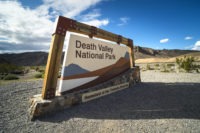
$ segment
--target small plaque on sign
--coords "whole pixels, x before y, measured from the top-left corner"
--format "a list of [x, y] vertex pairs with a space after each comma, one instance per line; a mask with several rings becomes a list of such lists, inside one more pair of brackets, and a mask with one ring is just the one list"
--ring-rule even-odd
[[82, 96], [82, 102], [85, 102], [98, 98], [112, 93], [118, 91], [129, 87], [129, 83], [127, 83], [129, 82], [125, 83], [113, 86], [99, 90], [86, 93], [85, 92]]

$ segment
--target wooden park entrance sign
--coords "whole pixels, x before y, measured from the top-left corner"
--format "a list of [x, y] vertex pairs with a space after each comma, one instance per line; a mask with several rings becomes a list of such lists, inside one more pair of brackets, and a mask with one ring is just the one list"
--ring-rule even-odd
[[[132, 40], [95, 27], [87, 25], [65, 17], [59, 16], [54, 34], [53, 34], [46, 68], [42, 91], [42, 94], [39, 94], [32, 97], [31, 102], [30, 113], [31, 119], [47, 113], [67, 107], [69, 107], [77, 103], [86, 102], [123, 89], [127, 88], [131, 85], [136, 82], [140, 82], [140, 76], [139, 67], [135, 66], [133, 48], [133, 42]], [[61, 59], [65, 37], [66, 35], [67, 44], [63, 63], [62, 68], [61, 76], [59, 80], [59, 84], [57, 85]], [[110, 43], [112, 42], [116, 42], [116, 44]], [[123, 44], [124, 46], [120, 45]]]

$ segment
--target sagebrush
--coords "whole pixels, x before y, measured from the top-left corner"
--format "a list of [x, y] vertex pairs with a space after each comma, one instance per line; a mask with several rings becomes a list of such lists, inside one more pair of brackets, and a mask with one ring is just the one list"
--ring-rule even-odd
[[192, 71], [190, 70], [194, 69], [194, 67], [193, 63], [195, 60], [195, 58], [191, 56], [187, 57], [187, 56], [182, 57], [184, 58], [176, 58], [176, 63], [178, 64], [179, 68], [181, 68], [185, 70], [187, 72]]

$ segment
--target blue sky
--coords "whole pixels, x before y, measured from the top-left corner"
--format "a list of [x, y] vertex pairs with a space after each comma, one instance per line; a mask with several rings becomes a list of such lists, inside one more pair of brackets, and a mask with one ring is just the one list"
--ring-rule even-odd
[[55, 19], [60, 15], [67, 17], [72, 18], [84, 23], [90, 24], [126, 37], [133, 39], [135, 45], [157, 49], [187, 49], [200, 50], [200, 7], [199, 9], [200, 1], [198, 0], [84, 0], [67, 0], [63, 1], [47, 0], [12, 0], [6, 1], [0, 1], [0, 53], [6, 52], [35, 51], [48, 50], [50, 45], [51, 35], [53, 32], [53, 27]]

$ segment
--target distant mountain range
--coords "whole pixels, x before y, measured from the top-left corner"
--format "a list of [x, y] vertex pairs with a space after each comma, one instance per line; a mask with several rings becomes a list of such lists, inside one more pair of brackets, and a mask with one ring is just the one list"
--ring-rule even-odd
[[171, 50], [165, 49], [161, 50], [157, 50], [150, 48], [143, 47], [137, 46], [135, 46], [134, 49], [135, 53], [135, 57], [136, 59], [151, 58], [167, 58], [176, 57], [178, 56], [187, 54], [192, 53], [200, 52], [200, 51], [190, 50], [183, 50], [175, 49]]
[[[4, 54], [0, 54], [0, 64], [3, 63], [9, 63], [21, 66], [33, 66], [46, 65], [48, 54], [49, 53], [43, 52], [25, 52], [27, 53]], [[188, 54], [199, 52], [200, 54], [200, 51], [188, 50], [177, 50], [179, 49], [171, 50], [166, 50], [168, 49], [161, 50], [157, 50], [150, 48], [148, 48], [137, 46], [134, 47], [135, 59], [153, 58], [170, 58], [183, 55]], [[63, 61], [64, 52], [62, 55], [62, 59]]]

